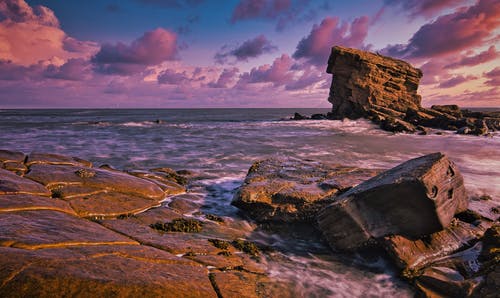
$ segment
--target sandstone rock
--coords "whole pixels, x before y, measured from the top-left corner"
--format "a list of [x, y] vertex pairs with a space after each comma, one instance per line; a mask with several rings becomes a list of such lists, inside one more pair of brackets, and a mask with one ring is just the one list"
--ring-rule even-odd
[[431, 106], [431, 109], [438, 111], [442, 113], [448, 114], [453, 116], [457, 118], [459, 118], [463, 117], [462, 113], [458, 105], [435, 105]]
[[477, 240], [482, 236], [490, 224], [486, 224], [477, 226], [455, 219], [449, 227], [441, 231], [424, 236], [419, 239], [411, 239], [398, 235], [393, 235], [385, 237], [382, 241], [382, 245], [394, 261], [398, 267], [405, 270], [403, 275], [410, 277], [418, 270], [426, 266], [440, 258], [463, 248]]
[[332, 86], [330, 90], [329, 101], [333, 104], [332, 113], [339, 118], [358, 118], [366, 116], [367, 111], [374, 105], [388, 108], [404, 113], [409, 108], [419, 109], [421, 98], [417, 93], [418, 84], [422, 76], [422, 72], [403, 61], [363, 51], [335, 46], [332, 50], [328, 63], [327, 73], [333, 74]]
[[145, 246], [135, 246], [122, 245], [118, 246], [102, 246], [49, 249], [33, 251], [10, 248], [0, 248], [0, 264], [8, 264], [12, 273], [5, 277], [0, 273], [0, 296], [5, 297], [133, 297], [217, 297], [209, 280], [207, 269], [191, 261], [174, 256], [166, 252]]
[[9, 171], [0, 168], [0, 195], [5, 194], [28, 194], [46, 196], [50, 196], [50, 192], [42, 185], [33, 181], [19, 176]]
[[294, 297], [294, 296], [289, 287], [282, 283], [271, 282], [267, 277], [260, 275], [244, 272], [230, 271], [228, 272], [214, 272], [210, 274], [210, 279], [215, 286], [220, 297], [247, 297], [251, 298], [266, 297]]
[[320, 211], [317, 218], [320, 230], [331, 246], [343, 250], [355, 250], [372, 238], [379, 238], [389, 235], [401, 235], [406, 237], [415, 238], [441, 230], [449, 225], [454, 215], [467, 209], [467, 198], [462, 176], [454, 164], [445, 156], [441, 153], [434, 153], [411, 160], [366, 181], [334, 199], [334, 202]]
[[33, 210], [51, 210], [65, 212], [74, 215], [76, 214], [66, 201], [57, 200], [52, 198], [32, 195], [26, 194], [16, 194], [14, 195], [4, 195], [0, 196], [0, 212], [22, 211]]
[[29, 249], [33, 249], [57, 247], [96, 245], [117, 244], [138, 244], [137, 242], [121, 235], [108, 230], [97, 224], [62, 212], [46, 210], [5, 212], [0, 213], [0, 225], [2, 229], [0, 236], [0, 246], [6, 246]]
[[360, 50], [335, 46], [332, 50], [328, 63], [327, 72], [333, 74], [333, 77], [328, 101], [332, 103], [332, 112], [327, 114], [329, 119], [357, 118], [364, 117], [369, 119], [380, 125], [382, 129], [395, 132], [415, 132], [414, 126], [422, 126], [450, 130], [456, 130], [466, 126], [471, 129], [472, 134], [483, 135], [489, 130], [494, 131], [500, 129], [500, 112], [474, 112], [460, 109], [457, 105], [435, 105], [428, 109], [421, 107], [421, 97], [417, 93], [418, 84], [423, 74], [420, 70], [403, 61]]
[[[156, 199], [162, 199], [165, 194], [157, 185], [149, 181], [135, 177], [131, 175], [114, 171], [69, 165], [34, 164], [30, 166], [30, 172], [25, 177], [43, 184], [49, 187], [56, 185], [66, 185], [70, 184], [87, 186], [88, 187], [105, 189], [127, 194], [131, 194], [147, 198]], [[91, 175], [88, 173], [94, 173]]]
[[415, 126], [407, 122], [397, 118], [388, 117], [381, 121], [380, 126], [381, 128], [387, 131], [396, 132], [415, 132], [416, 130]]
[[0, 162], [11, 162], [24, 163], [25, 158], [25, 154], [21, 152], [5, 150], [1, 150], [0, 148]]
[[18, 175], [22, 176], [27, 171], [27, 167], [22, 163], [18, 162], [3, 162], [1, 165], [1, 167], [5, 169], [15, 173]]
[[44, 164], [65, 165], [82, 166], [87, 167], [91, 167], [92, 163], [88, 161], [78, 158], [74, 157], [70, 157], [56, 154], [42, 153], [35, 152], [28, 155], [26, 161], [26, 165], [29, 166], [40, 163]]
[[115, 217], [124, 214], [135, 214], [160, 205], [160, 203], [156, 200], [127, 194], [112, 192], [102, 192], [100, 193], [87, 195], [82, 197], [76, 198], [69, 200], [70, 205], [80, 217]]
[[422, 275], [418, 277], [416, 284], [418, 289], [423, 292], [426, 297], [470, 297], [473, 291], [478, 285], [480, 281], [479, 279], [471, 280], [466, 280], [458, 271], [445, 267], [430, 267], [425, 270]]
[[193, 197], [196, 199], [198, 197], [194, 196], [192, 197], [188, 194], [189, 195], [182, 195], [173, 197], [168, 205], [168, 206], [181, 214], [190, 214], [200, 209], [201, 205], [201, 204], [192, 199], [194, 198]]
[[245, 211], [254, 219], [261, 222], [271, 221], [276, 222], [290, 222], [309, 221], [313, 219], [318, 209], [326, 203], [323, 199], [340, 191], [344, 191], [375, 175], [381, 171], [336, 165], [328, 165], [313, 161], [305, 161], [289, 158], [287, 159], [271, 159], [255, 162], [251, 167], [243, 184], [239, 189], [234, 198], [232, 204]]

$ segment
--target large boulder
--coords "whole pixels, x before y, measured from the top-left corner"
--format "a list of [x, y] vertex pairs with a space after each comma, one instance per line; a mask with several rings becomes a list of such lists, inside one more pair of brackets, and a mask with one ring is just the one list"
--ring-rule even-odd
[[378, 239], [390, 235], [399, 235], [413, 239], [442, 230], [448, 226], [456, 213], [467, 210], [467, 196], [462, 177], [457, 167], [443, 153], [435, 153], [410, 160], [396, 167], [366, 181], [341, 195], [319, 212], [317, 219], [319, 227], [326, 239], [332, 247], [343, 250], [356, 250], [372, 239]]
[[325, 197], [333, 196], [378, 174], [381, 170], [367, 169], [338, 165], [330, 165], [315, 161], [309, 161], [290, 158], [284, 159], [273, 158], [255, 162], [250, 168], [243, 184], [239, 189], [234, 198], [232, 204], [244, 211], [257, 221], [262, 222], [303, 222], [312, 221], [319, 209], [327, 204]]
[[332, 113], [340, 118], [358, 118], [367, 116], [367, 112], [375, 105], [405, 113], [408, 107], [418, 109], [422, 97], [416, 93], [422, 73], [420, 70], [403, 61], [360, 50], [336, 46], [332, 48], [328, 64], [327, 73], [333, 74], [329, 100], [333, 104]]

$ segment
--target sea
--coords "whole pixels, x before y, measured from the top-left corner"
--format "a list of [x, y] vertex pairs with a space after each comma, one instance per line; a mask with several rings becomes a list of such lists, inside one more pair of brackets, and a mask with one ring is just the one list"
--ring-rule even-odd
[[[242, 217], [237, 209], [229, 204], [253, 162], [270, 157], [290, 157], [369, 168], [388, 169], [412, 158], [439, 151], [445, 153], [459, 168], [464, 178], [466, 187], [471, 196], [488, 195], [500, 202], [500, 132], [481, 137], [460, 135], [447, 131], [434, 130], [429, 135], [395, 134], [378, 129], [376, 125], [366, 120], [289, 120], [295, 112], [305, 115], [327, 113], [330, 109], [72, 109], [16, 110], [0, 110], [0, 149], [29, 152], [45, 152], [80, 157], [91, 161], [96, 165], [107, 164], [122, 170], [170, 167], [176, 170], [188, 170], [200, 177], [190, 190], [204, 196], [204, 208], [213, 213], [225, 216]], [[268, 261], [271, 277], [293, 282], [297, 295], [303, 297], [413, 297], [413, 292], [406, 283], [397, 278], [394, 269], [383, 259], [331, 254], [324, 243], [289, 237], [267, 231], [256, 233], [256, 240], [276, 248], [280, 256]]]

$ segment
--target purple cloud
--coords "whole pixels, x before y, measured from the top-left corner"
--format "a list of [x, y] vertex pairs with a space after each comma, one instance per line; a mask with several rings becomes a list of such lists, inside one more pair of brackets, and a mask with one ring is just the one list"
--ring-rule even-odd
[[230, 84], [232, 84], [236, 78], [237, 75], [239, 71], [238, 68], [225, 68], [217, 80], [208, 84], [208, 87], [213, 88], [228, 88]]
[[221, 64], [226, 63], [229, 57], [234, 57], [238, 61], [248, 61], [249, 58], [255, 58], [261, 55], [275, 51], [278, 48], [272, 44], [264, 35], [260, 35], [252, 39], [246, 41], [242, 44], [237, 47], [233, 49], [227, 50], [228, 46], [224, 46], [214, 57], [217, 63]]
[[456, 68], [464, 66], [473, 66], [488, 62], [494, 60], [499, 57], [500, 53], [496, 50], [495, 46], [490, 46], [488, 49], [476, 55], [472, 56], [468, 56], [461, 59], [460, 61], [452, 63], [446, 66], [446, 68]]
[[103, 73], [108, 74], [129, 75], [143, 71], [147, 66], [156, 65], [168, 60], [173, 60], [177, 58], [178, 45], [177, 44], [177, 34], [164, 29], [160, 28], [147, 32], [141, 37], [132, 42], [130, 46], [122, 43], [112, 44], [102, 44], [100, 51], [91, 60], [96, 66], [97, 71]]
[[74, 81], [79, 81], [89, 79], [91, 75], [91, 66], [89, 61], [79, 58], [75, 59], [70, 59], [64, 64], [60, 66], [50, 65], [46, 68], [43, 74], [44, 77], [49, 78]]
[[357, 18], [350, 24], [346, 22], [341, 23], [338, 17], [328, 17], [323, 20], [320, 25], [314, 25], [309, 35], [301, 40], [297, 46], [296, 50], [292, 56], [297, 59], [303, 58], [315, 65], [321, 66], [326, 65], [332, 46], [339, 45], [350, 47], [355, 47], [359, 48], [363, 46], [364, 41], [367, 35], [369, 24], [369, 19], [366, 15], [361, 17]]
[[269, 19], [274, 18], [281, 13], [291, 8], [291, 0], [241, 0], [235, 8], [232, 15], [231, 20], [232, 24], [238, 21], [249, 19], [262, 18], [267, 18]]
[[2, 0], [0, 3], [0, 21], [7, 19], [17, 23], [35, 23], [47, 26], [55, 27], [59, 27], [59, 22], [52, 10], [44, 6], [39, 5], [37, 6], [31, 7], [23, 0]]
[[441, 16], [434, 21], [424, 25], [413, 35], [408, 44], [390, 45], [383, 50], [384, 53], [393, 56], [405, 58], [412, 58], [435, 57], [455, 53], [487, 43], [496, 30], [500, 25], [500, 2], [496, 0], [480, 0], [475, 4], [467, 8], [460, 9], [450, 14]]
[[293, 75], [290, 71], [293, 64], [293, 61], [288, 55], [284, 54], [280, 57], [275, 59], [272, 65], [267, 64], [254, 68], [249, 72], [247, 72], [241, 75], [240, 80], [237, 84], [260, 83], [273, 83], [274, 86], [280, 86], [285, 84], [292, 79]]
[[488, 79], [485, 83], [487, 85], [497, 88], [500, 86], [500, 67], [496, 67], [496, 68], [488, 72], [484, 73], [484, 77]]
[[438, 88], [451, 88], [468, 81], [474, 80], [479, 78], [478, 77], [470, 75], [469, 76], [457, 75], [439, 84]]
[[158, 83], [161, 84], [180, 85], [190, 81], [190, 78], [185, 71], [183, 72], [176, 72], [175, 70], [167, 69], [159, 74], [157, 78]]
[[423, 16], [427, 18], [433, 17], [443, 11], [443, 10], [453, 8], [463, 4], [468, 0], [385, 0], [385, 7], [389, 7], [396, 6], [405, 13], [407, 13], [410, 17], [415, 18], [413, 17]]

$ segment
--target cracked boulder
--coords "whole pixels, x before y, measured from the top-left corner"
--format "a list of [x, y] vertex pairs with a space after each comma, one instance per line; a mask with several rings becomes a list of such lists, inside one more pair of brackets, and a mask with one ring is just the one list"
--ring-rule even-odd
[[336, 249], [353, 251], [370, 242], [371, 239], [378, 239], [390, 235], [399, 235], [413, 239], [439, 231], [447, 227], [451, 222], [455, 214], [466, 210], [468, 202], [463, 180], [457, 166], [441, 153], [435, 153], [413, 159], [368, 180], [351, 189], [333, 200], [333, 202], [321, 210], [317, 217], [319, 228], [330, 245]]

